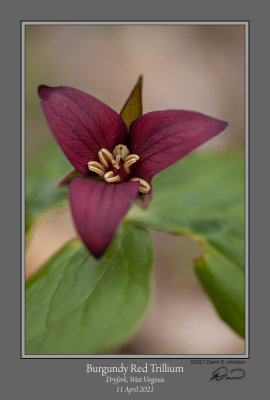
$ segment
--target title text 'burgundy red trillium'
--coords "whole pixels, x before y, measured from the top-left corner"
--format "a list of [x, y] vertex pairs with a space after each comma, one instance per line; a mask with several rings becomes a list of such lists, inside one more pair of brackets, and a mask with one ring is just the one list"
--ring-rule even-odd
[[42, 109], [52, 132], [66, 156], [75, 169], [81, 173], [84, 177], [74, 177], [71, 181], [69, 187], [69, 197], [73, 219], [79, 235], [88, 249], [96, 258], [100, 258], [112, 240], [121, 221], [138, 195], [146, 198], [146, 203], [150, 203], [152, 194], [151, 181], [153, 176], [176, 162], [207, 141], [220, 133], [227, 127], [227, 123], [211, 117], [196, 112], [177, 110], [156, 111], [145, 114], [136, 119], [131, 125], [129, 130], [119, 114], [94, 97], [79, 90], [65, 86], [53, 87], [41, 85], [38, 89]]

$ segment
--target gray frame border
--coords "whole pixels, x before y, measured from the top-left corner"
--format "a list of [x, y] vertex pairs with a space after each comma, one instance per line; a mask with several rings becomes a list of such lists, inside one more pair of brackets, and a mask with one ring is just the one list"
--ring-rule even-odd
[[[111, 21], [28, 21], [21, 21], [21, 186], [21, 193], [22, 197], [21, 202], [21, 255], [22, 259], [21, 276], [21, 358], [56, 359], [133, 359], [206, 359], [225, 359], [234, 358], [241, 359], [250, 358], [249, 351], [249, 265], [249, 157], [250, 159], [249, 150], [249, 46], [250, 42], [249, 33], [249, 20], [239, 21], [195, 21]], [[245, 120], [245, 330], [246, 334], [245, 341], [245, 354], [220, 355], [198, 354], [200, 355], [188, 354], [181, 355], [163, 354], [144, 355], [142, 354], [134, 355], [93, 355], [89, 354], [83, 355], [59, 355], [55, 354], [45, 355], [29, 355], [25, 354], [25, 27], [29, 25], [122, 25], [148, 25], [146, 26], [162, 25], [237, 25], [245, 26]]]

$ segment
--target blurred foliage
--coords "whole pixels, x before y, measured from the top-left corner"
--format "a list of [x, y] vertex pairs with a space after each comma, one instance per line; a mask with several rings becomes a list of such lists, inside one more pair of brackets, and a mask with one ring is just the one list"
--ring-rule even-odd
[[149, 302], [151, 292], [150, 273], [153, 261], [153, 247], [150, 235], [145, 229], [126, 222], [120, 228], [117, 236], [102, 259], [98, 261], [92, 257], [85, 247], [77, 241], [72, 241], [56, 254], [28, 283], [26, 289], [26, 354], [93, 354], [104, 353], [121, 345], [128, 339], [144, 315]]
[[245, 240], [244, 207], [245, 192], [244, 187], [244, 158], [241, 152], [222, 152], [206, 154], [197, 152], [190, 155], [155, 177], [153, 181], [154, 193], [153, 200], [149, 208], [143, 209], [134, 205], [129, 214], [128, 219], [142, 224], [153, 229], [169, 232], [175, 234], [185, 234], [193, 238], [202, 246], [204, 253], [202, 257], [195, 262], [195, 270], [202, 284], [215, 305], [220, 316], [242, 337], [245, 333], [245, 280], [244, 275], [245, 257], [244, 238]]
[[67, 203], [68, 192], [64, 189], [57, 189], [57, 185], [60, 179], [71, 169], [71, 165], [56, 142], [54, 141], [47, 144], [36, 154], [26, 171], [25, 200], [25, 222], [26, 238], [27, 238], [34, 223], [41, 217], [50, 210], [64, 207]]

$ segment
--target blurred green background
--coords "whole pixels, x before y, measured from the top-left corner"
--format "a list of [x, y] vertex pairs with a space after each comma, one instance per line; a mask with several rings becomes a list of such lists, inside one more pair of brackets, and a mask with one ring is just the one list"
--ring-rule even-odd
[[[143, 103], [144, 112], [167, 109], [182, 109], [198, 111], [229, 122], [229, 127], [226, 132], [205, 145], [199, 151], [217, 151], [244, 148], [244, 26], [232, 26], [91, 26], [30, 25], [25, 28], [26, 116], [26, 163], [28, 167], [52, 138], [40, 108], [37, 93], [38, 84], [71, 86], [92, 94], [119, 112], [140, 73], [144, 75]], [[128, 344], [119, 350], [119, 354], [152, 354], [156, 353], [191, 354], [244, 354], [244, 341], [233, 332], [217, 315], [212, 304], [201, 287], [194, 273], [192, 260], [201, 254], [201, 248], [186, 237], [176, 237], [163, 233], [153, 232], [156, 257], [154, 272], [154, 299], [146, 320]], [[75, 235], [69, 211], [55, 213], [42, 220], [35, 228], [26, 255], [26, 277], [31, 276], [54, 252]]]

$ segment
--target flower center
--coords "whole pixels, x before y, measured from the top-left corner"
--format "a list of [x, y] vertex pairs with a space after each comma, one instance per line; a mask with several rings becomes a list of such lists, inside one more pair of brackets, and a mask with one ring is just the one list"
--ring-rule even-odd
[[98, 153], [98, 155], [100, 162], [94, 161], [89, 161], [88, 166], [89, 170], [97, 174], [105, 180], [106, 182], [111, 183], [121, 182], [123, 180], [138, 181], [140, 182], [139, 189], [140, 193], [147, 193], [151, 190], [151, 186], [144, 180], [136, 177], [128, 178], [131, 172], [131, 166], [138, 161], [140, 157], [135, 154], [130, 154], [129, 149], [124, 144], [118, 144], [114, 149], [112, 153], [103, 147]]

